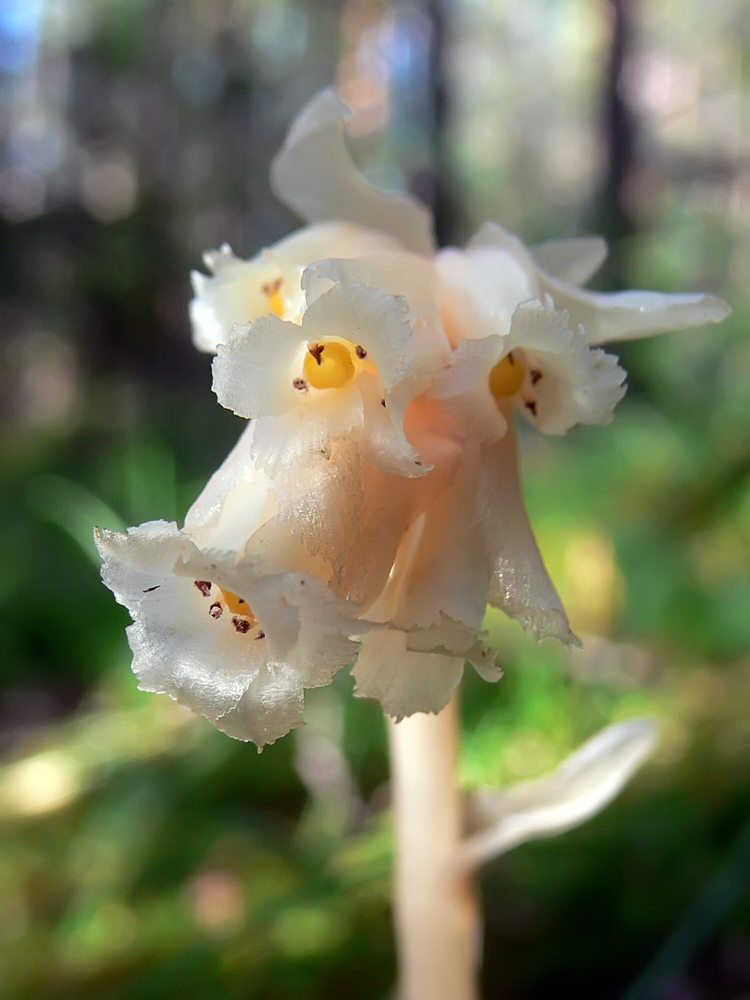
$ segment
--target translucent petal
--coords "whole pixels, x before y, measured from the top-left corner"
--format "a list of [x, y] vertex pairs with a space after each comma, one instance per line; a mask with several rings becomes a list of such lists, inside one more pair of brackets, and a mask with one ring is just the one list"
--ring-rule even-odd
[[489, 591], [489, 603], [503, 610], [539, 639], [553, 637], [568, 645], [579, 645], [579, 641], [571, 631], [561, 600], [547, 573], [529, 522], [521, 489], [516, 434], [513, 425], [509, 423], [508, 434], [494, 445], [487, 447], [481, 469], [480, 487], [481, 495], [486, 498], [491, 536], [495, 539], [497, 556]]
[[570, 330], [567, 313], [554, 308], [552, 300], [548, 298], [546, 302], [532, 302], [521, 304], [514, 314], [510, 333], [506, 342], [506, 351], [521, 349], [526, 375], [520, 394], [519, 407], [527, 419], [543, 432], [562, 435], [578, 424], [604, 424], [612, 418], [614, 407], [625, 394], [624, 382], [626, 375], [615, 356], [590, 347], [583, 330]]
[[[302, 722], [303, 689], [329, 683], [336, 671], [352, 661], [358, 646], [348, 635], [368, 633], [375, 626], [357, 621], [358, 607], [338, 597], [320, 579], [298, 572], [274, 573], [237, 553], [199, 548], [173, 524], [152, 522], [123, 535], [102, 531], [96, 538], [104, 560], [103, 579], [135, 619], [127, 634], [134, 654], [133, 668], [144, 689], [167, 694], [207, 718], [232, 735], [261, 745], [272, 741]], [[225, 590], [242, 597], [249, 613], [238, 619], [227, 605]]]
[[236, 328], [227, 344], [219, 344], [213, 364], [213, 389], [220, 403], [240, 416], [250, 418], [280, 415], [296, 407], [299, 401], [299, 391], [294, 388], [293, 379], [297, 372], [301, 373], [305, 349], [305, 336], [297, 324], [286, 322], [274, 316], [265, 316], [257, 319], [245, 326]]
[[213, 274], [209, 276], [194, 271], [191, 276], [195, 296], [190, 304], [194, 343], [200, 350], [215, 352], [218, 344], [228, 342], [233, 328], [274, 312], [272, 290], [278, 288], [284, 319], [298, 322], [305, 305], [301, 282], [303, 271], [312, 262], [328, 256], [346, 258], [399, 247], [397, 241], [385, 234], [340, 222], [326, 222], [300, 229], [248, 260], [238, 259], [227, 245], [216, 251], [207, 252], [204, 256], [206, 266]]
[[653, 751], [657, 742], [657, 727], [654, 721], [646, 718], [635, 718], [608, 727], [584, 744], [549, 774], [496, 791], [486, 790], [477, 797], [477, 817], [484, 829], [466, 840], [462, 846], [459, 861], [463, 866], [474, 867], [529, 841], [558, 835], [587, 821], [611, 802]]
[[606, 259], [608, 254], [607, 243], [601, 236], [549, 240], [530, 249], [531, 253], [539, 268], [553, 278], [578, 286], [585, 284], [599, 269]]
[[241, 550], [250, 534], [276, 513], [277, 508], [270, 478], [256, 464], [254, 458], [254, 436], [256, 425], [249, 422], [237, 443], [219, 468], [211, 477], [201, 493], [189, 510], [185, 519], [185, 533], [199, 546], [211, 546], [227, 550]]
[[668, 331], [717, 323], [727, 317], [731, 311], [727, 304], [710, 294], [668, 294], [650, 291], [630, 291], [610, 293], [584, 291], [542, 273], [542, 289], [554, 299], [555, 306], [568, 312], [572, 327], [583, 326], [590, 343], [594, 345], [607, 343], [611, 341], [636, 339]]
[[133, 656], [133, 669], [145, 690], [168, 694], [192, 710], [213, 719], [235, 705], [265, 660], [262, 644], [251, 642], [236, 632], [229, 623], [215, 620], [208, 614], [209, 602], [189, 578], [176, 575], [174, 568], [178, 554], [195, 555], [194, 546], [179, 535], [176, 525], [152, 522], [121, 535], [111, 532], [103, 533], [98, 542], [104, 560], [102, 575], [104, 581], [131, 613], [135, 622], [127, 630]]
[[[462, 339], [476, 339], [494, 335], [505, 336], [509, 332], [512, 314], [519, 303], [539, 296], [539, 286], [536, 266], [522, 244], [499, 227], [485, 226], [467, 246], [465, 252], [449, 248], [437, 254], [435, 265], [443, 281], [441, 302], [445, 324], [454, 346]], [[490, 237], [497, 237], [496, 245], [490, 242]]]
[[490, 443], [500, 439], [507, 431], [507, 422], [490, 389], [489, 378], [491, 370], [506, 352], [506, 338], [491, 335], [479, 340], [462, 340], [452, 354], [448, 363], [434, 378], [428, 395], [436, 399], [475, 440]]
[[407, 633], [393, 629], [385, 629], [364, 637], [358, 659], [352, 671], [356, 680], [355, 695], [377, 699], [381, 704], [384, 712], [398, 721], [417, 712], [438, 713], [449, 701], [463, 674], [464, 657], [451, 657], [436, 653], [415, 652], [407, 650]]
[[270, 174], [272, 187], [278, 199], [309, 222], [334, 219], [344, 220], [387, 233], [397, 238], [405, 248], [425, 255], [433, 252], [432, 220], [429, 211], [410, 196], [383, 193], [365, 183], [353, 165], [344, 140], [343, 122], [348, 113], [345, 106], [331, 89], [321, 92], [304, 108], [292, 125], [283, 146], [272, 162]]

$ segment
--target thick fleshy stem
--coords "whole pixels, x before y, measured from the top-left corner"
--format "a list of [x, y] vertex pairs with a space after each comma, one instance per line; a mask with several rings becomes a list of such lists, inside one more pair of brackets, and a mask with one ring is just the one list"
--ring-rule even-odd
[[457, 784], [457, 762], [460, 743], [460, 715], [457, 695], [439, 715], [419, 714], [389, 726], [396, 843], [396, 863], [394, 903], [399, 967], [398, 1000], [476, 1000], [481, 925], [477, 897], [469, 873], [460, 871], [456, 861], [463, 832], [462, 800]]

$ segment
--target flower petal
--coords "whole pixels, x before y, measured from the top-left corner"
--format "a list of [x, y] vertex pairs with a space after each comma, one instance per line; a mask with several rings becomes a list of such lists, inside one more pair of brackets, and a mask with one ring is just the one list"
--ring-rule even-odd
[[586, 291], [553, 278], [549, 275], [541, 274], [542, 290], [551, 296], [557, 308], [566, 310], [574, 327], [583, 326], [590, 344], [597, 345], [619, 340], [631, 340], [669, 331], [717, 323], [726, 318], [732, 311], [725, 302], [710, 294], [668, 294], [650, 291], [629, 291], [609, 293]]
[[249, 422], [235, 446], [219, 468], [212, 476], [186, 515], [184, 531], [198, 546], [240, 551], [251, 534], [276, 513], [277, 507], [270, 477], [256, 465], [254, 454], [254, 435], [257, 424]]
[[477, 339], [493, 335], [506, 336], [509, 330], [513, 312], [521, 302], [538, 297], [540, 292], [536, 266], [528, 251], [519, 240], [495, 224], [485, 224], [462, 252], [450, 247], [437, 255], [435, 265], [443, 281], [442, 304], [445, 325], [454, 346], [462, 339]]
[[548, 296], [545, 302], [532, 301], [519, 306], [515, 312], [506, 345], [507, 352], [520, 347], [528, 370], [521, 394], [524, 403], [522, 411], [529, 422], [545, 433], [563, 434], [578, 424], [605, 424], [612, 418], [614, 406], [624, 397], [626, 372], [619, 366], [616, 356], [591, 348], [583, 329], [571, 330], [566, 312], [556, 309]]
[[407, 648], [407, 633], [394, 629], [385, 629], [364, 637], [358, 658], [352, 672], [356, 680], [355, 695], [359, 697], [370, 697], [380, 701], [384, 712], [398, 721], [418, 712], [438, 713], [449, 701], [463, 674], [464, 658], [446, 656], [439, 653], [414, 652]]
[[273, 312], [273, 291], [277, 289], [283, 308], [283, 318], [297, 323], [306, 304], [300, 281], [303, 271], [313, 261], [331, 255], [339, 257], [358, 256], [380, 250], [395, 249], [400, 245], [394, 239], [384, 234], [341, 222], [326, 222], [300, 229], [248, 260], [236, 258], [228, 245], [203, 255], [206, 266], [213, 274], [209, 276], [193, 271], [191, 276], [195, 298], [189, 303], [194, 343], [202, 351], [215, 352], [218, 344], [228, 342], [234, 326], [244, 324]]
[[127, 631], [133, 655], [133, 669], [144, 690], [168, 694], [192, 710], [213, 720], [235, 706], [266, 658], [259, 643], [249, 642], [231, 628], [216, 629], [219, 624], [209, 616], [205, 598], [189, 578], [175, 574], [175, 565], [181, 554], [195, 553], [194, 547], [172, 523], [152, 522], [129, 530], [127, 535], [103, 531], [96, 540], [103, 558], [102, 578], [135, 619]]
[[581, 645], [571, 630], [561, 600], [546, 570], [528, 519], [520, 483], [517, 440], [514, 425], [509, 421], [508, 433], [499, 441], [486, 449], [479, 489], [487, 501], [491, 535], [496, 541], [497, 557], [489, 590], [489, 602], [520, 622], [525, 631], [530, 632], [538, 639], [553, 637], [568, 645]]
[[487, 790], [478, 796], [478, 811], [484, 830], [468, 838], [461, 847], [459, 864], [473, 868], [526, 842], [558, 835], [587, 821], [610, 803], [653, 751], [657, 742], [657, 728], [654, 720], [635, 718], [608, 727], [584, 744], [549, 774], [496, 791]]
[[489, 375], [493, 367], [506, 352], [506, 338], [491, 335], [478, 340], [464, 339], [453, 352], [448, 363], [434, 378], [429, 393], [430, 397], [439, 400], [441, 405], [472, 438], [490, 444], [501, 438], [507, 430], [507, 422], [490, 389]]
[[[320, 579], [298, 572], [273, 573], [235, 553], [199, 548], [173, 524], [155, 521], [122, 534], [101, 531], [96, 538], [104, 560], [103, 579], [135, 619], [127, 631], [134, 657], [132, 666], [144, 689], [167, 694], [239, 739], [252, 740], [262, 747], [302, 723], [303, 689], [329, 683], [335, 673], [354, 659], [358, 644], [349, 638], [352, 633], [365, 634], [378, 626], [358, 621], [358, 607], [336, 596]], [[238, 618], [227, 605], [226, 591], [242, 597], [249, 611]]]
[[353, 165], [344, 140], [343, 123], [349, 111], [331, 88], [318, 94], [302, 111], [292, 125], [283, 146], [272, 162], [270, 173], [272, 187], [277, 198], [309, 222], [334, 219], [345, 220], [393, 235], [408, 249], [424, 254], [432, 254], [434, 247], [431, 215], [425, 207], [409, 196], [383, 193], [365, 183]]
[[304, 337], [298, 325], [272, 316], [264, 316], [243, 327], [236, 327], [227, 344], [219, 344], [213, 364], [213, 389], [220, 403], [240, 416], [247, 418], [278, 416], [297, 406], [299, 393], [293, 387], [293, 374], [297, 369], [301, 370], [305, 350]]
[[531, 253], [539, 268], [553, 278], [578, 286], [585, 284], [599, 269], [606, 259], [608, 254], [607, 243], [601, 236], [549, 240], [530, 249]]

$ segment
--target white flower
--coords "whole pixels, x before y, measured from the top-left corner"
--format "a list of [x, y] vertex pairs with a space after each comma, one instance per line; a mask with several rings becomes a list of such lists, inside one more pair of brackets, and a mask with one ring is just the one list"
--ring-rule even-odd
[[237, 553], [200, 548], [173, 524], [157, 520], [129, 530], [126, 535], [107, 531], [97, 533], [97, 543], [103, 558], [102, 578], [135, 619], [128, 631], [134, 670], [143, 689], [168, 694], [234, 737], [254, 741], [260, 749], [302, 723], [304, 689], [328, 684], [338, 670], [352, 662], [357, 646], [348, 636], [362, 626], [354, 622], [355, 607], [337, 598], [328, 587], [314, 576], [296, 572], [274, 573], [263, 570]]
[[345, 223], [330, 222], [303, 228], [262, 251], [250, 261], [237, 258], [228, 245], [204, 254], [204, 263], [212, 275], [208, 276], [194, 270], [191, 276], [195, 296], [189, 305], [195, 346], [202, 351], [215, 352], [218, 345], [228, 341], [234, 325], [246, 323], [257, 317], [270, 314], [298, 322], [305, 304], [300, 281], [305, 267], [319, 258], [356, 256], [380, 249], [394, 249], [399, 247], [398, 241], [384, 234]]
[[498, 679], [493, 652], [484, 649], [482, 626], [488, 599], [538, 637], [576, 643], [529, 526], [521, 491], [514, 410], [544, 432], [560, 435], [579, 423], [606, 423], [624, 392], [624, 371], [598, 344], [723, 319], [727, 308], [713, 296], [583, 292], [580, 286], [603, 260], [605, 245], [597, 239], [554, 241], [531, 250], [496, 224], [485, 225], [465, 249], [434, 250], [429, 212], [411, 196], [380, 193], [363, 182], [349, 159], [341, 126], [347, 110], [330, 90], [316, 97], [297, 119], [270, 170], [276, 195], [311, 224], [245, 262], [225, 248], [205, 256], [211, 276], [195, 274], [191, 315], [196, 346], [214, 353], [214, 389], [221, 403], [251, 422], [188, 514], [183, 529], [157, 521], [122, 535], [101, 534], [105, 581], [135, 617], [130, 632], [135, 670], [145, 688], [168, 692], [233, 735], [264, 744], [301, 723], [304, 688], [326, 683], [361, 650], [354, 671], [358, 694], [377, 698], [396, 719], [420, 711], [437, 712], [447, 703], [468, 660], [488, 679]]

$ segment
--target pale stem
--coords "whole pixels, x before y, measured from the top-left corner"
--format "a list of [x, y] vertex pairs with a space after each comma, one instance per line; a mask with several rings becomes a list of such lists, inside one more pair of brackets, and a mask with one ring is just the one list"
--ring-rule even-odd
[[477, 1000], [477, 978], [481, 928], [478, 904], [470, 873], [461, 872], [457, 864], [458, 848], [463, 835], [462, 799], [457, 786], [457, 764], [460, 742], [460, 715], [457, 695], [439, 715], [419, 714], [389, 726], [396, 847], [396, 879], [394, 901], [399, 967], [399, 1000]]

